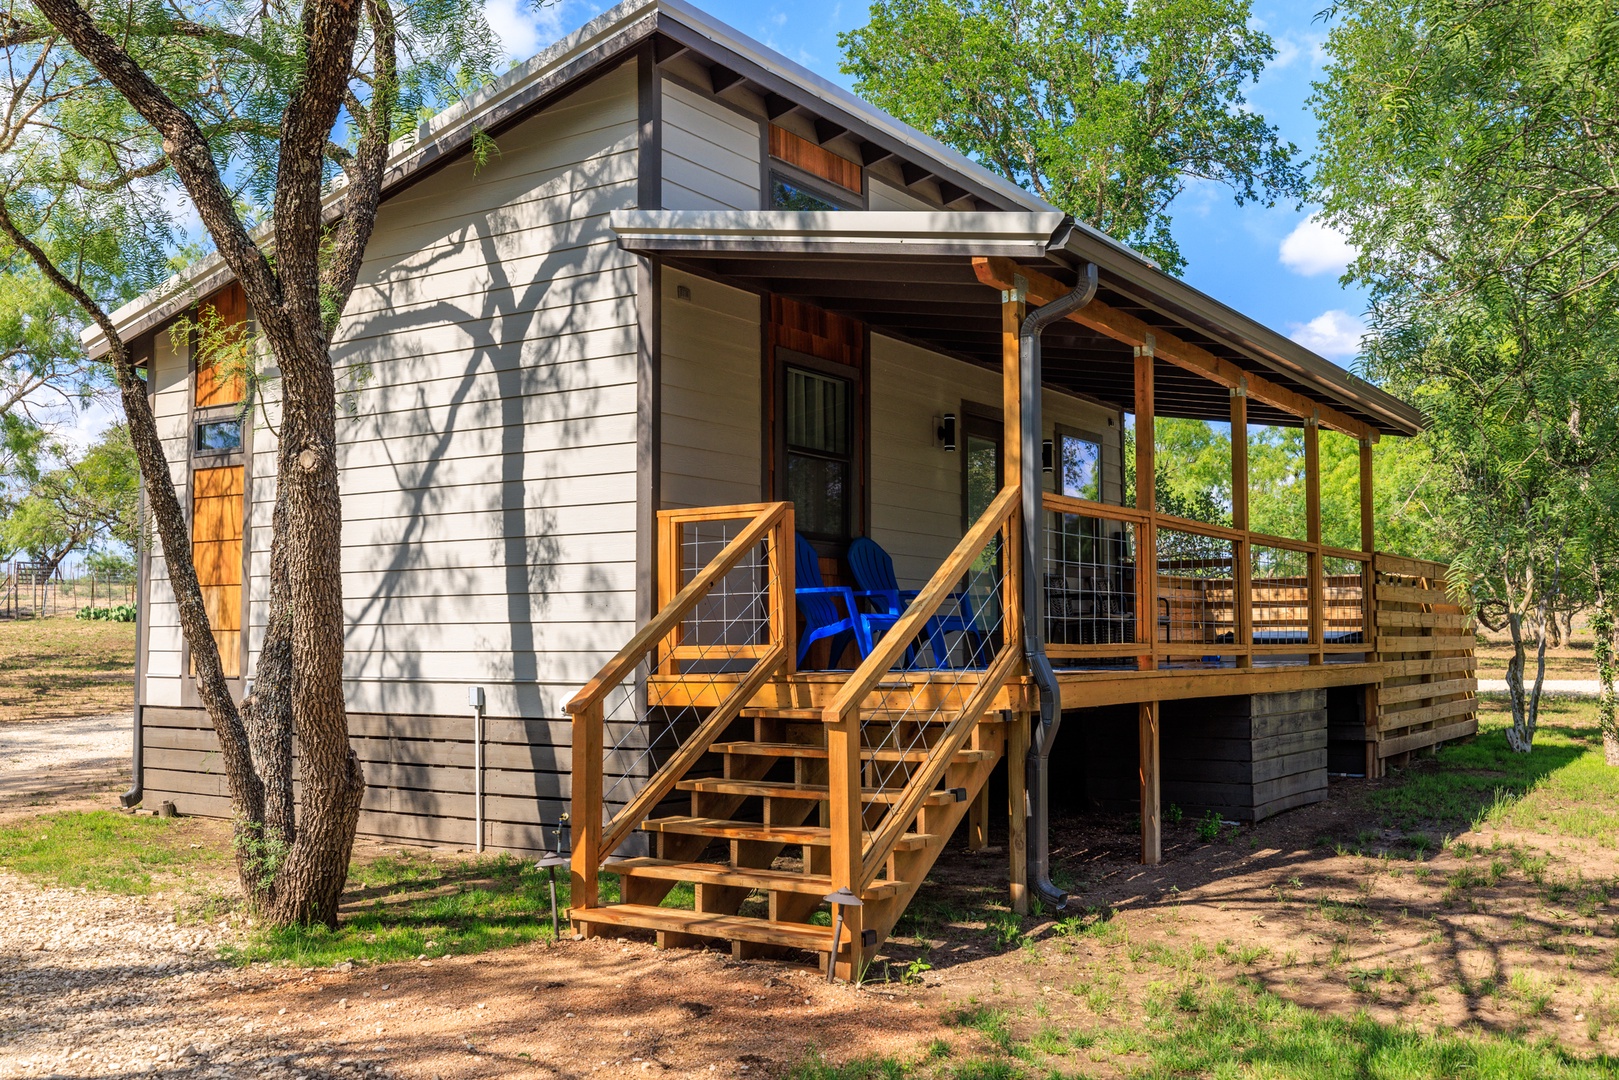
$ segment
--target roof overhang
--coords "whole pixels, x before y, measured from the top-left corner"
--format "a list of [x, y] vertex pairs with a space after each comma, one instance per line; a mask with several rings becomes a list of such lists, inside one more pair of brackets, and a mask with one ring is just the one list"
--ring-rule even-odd
[[[857, 318], [881, 331], [975, 363], [999, 364], [999, 295], [976, 280], [971, 260], [983, 256], [1010, 258], [1050, 274], [1065, 266], [1069, 279], [1087, 261], [1098, 265], [1104, 301], [1307, 398], [1339, 410], [1376, 431], [1413, 435], [1425, 425], [1420, 412], [1296, 343], [1135, 258], [1124, 256], [1056, 212], [902, 213], [861, 212], [625, 211], [611, 216], [621, 247], [760, 290], [788, 296]], [[1067, 322], [1047, 330], [1047, 369], [1052, 381], [1129, 409], [1128, 348]], [[1170, 372], [1159, 395], [1163, 414], [1219, 419], [1228, 414], [1227, 389], [1184, 372]], [[1299, 416], [1251, 404], [1253, 422], [1297, 425]]]

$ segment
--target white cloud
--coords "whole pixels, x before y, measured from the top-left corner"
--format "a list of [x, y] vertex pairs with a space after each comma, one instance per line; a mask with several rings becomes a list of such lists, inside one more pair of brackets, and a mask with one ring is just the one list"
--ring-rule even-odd
[[536, 18], [536, 13], [526, 0], [486, 0], [485, 17], [511, 58], [517, 61], [525, 60], [538, 52], [543, 45], [541, 19], [550, 20], [548, 11]]
[[1318, 214], [1312, 214], [1296, 226], [1281, 243], [1279, 253], [1280, 262], [1294, 272], [1307, 277], [1329, 272], [1341, 273], [1358, 253], [1343, 235], [1321, 221]]
[[1361, 339], [1368, 329], [1362, 320], [1340, 309], [1333, 309], [1325, 312], [1306, 323], [1290, 323], [1288, 327], [1290, 339], [1330, 360], [1341, 361], [1352, 358], [1359, 353]]

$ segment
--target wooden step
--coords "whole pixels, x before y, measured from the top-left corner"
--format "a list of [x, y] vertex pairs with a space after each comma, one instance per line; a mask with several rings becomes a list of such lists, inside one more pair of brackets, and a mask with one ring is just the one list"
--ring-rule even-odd
[[[760, 868], [739, 868], [713, 863], [671, 861], [652, 858], [630, 858], [611, 863], [612, 872], [623, 875], [664, 880], [738, 887], [764, 891], [789, 892], [823, 897], [833, 891], [829, 876]], [[902, 882], [881, 880], [873, 883], [861, 896], [865, 900], [883, 898], [902, 888]]]
[[[815, 759], [826, 759], [827, 751], [824, 746], [749, 741], [712, 744], [711, 750], [718, 753], [746, 756]], [[930, 756], [930, 748], [920, 747], [912, 750], [881, 749], [877, 750], [865, 749], [860, 753], [863, 760], [923, 762]], [[957, 753], [954, 760], [964, 763], [990, 759], [994, 756], [994, 751], [965, 749]]]
[[588, 909], [573, 908], [569, 917], [575, 923], [589, 925], [606, 925], [666, 931], [734, 941], [740, 940], [817, 952], [828, 952], [831, 946], [832, 928], [793, 923], [780, 923], [740, 916], [724, 915], [645, 905], [613, 904]]
[[[789, 782], [759, 781], [747, 781], [716, 778], [677, 781], [677, 790], [704, 793], [827, 801], [829, 788], [825, 785], [801, 785]], [[880, 790], [862, 788], [862, 801], [870, 803], [897, 803], [903, 796], [903, 788]], [[955, 795], [949, 790], [929, 792], [923, 801], [928, 805], [940, 805], [955, 801]]]
[[[752, 822], [700, 817], [678, 816], [646, 820], [641, 827], [649, 832], [707, 836], [720, 839], [770, 842], [817, 847], [830, 847], [830, 828], [806, 825], [792, 826], [766, 825]], [[900, 850], [910, 850], [925, 847], [933, 837], [928, 834], [909, 832], [901, 835], [895, 847]], [[869, 841], [871, 834], [866, 833], [864, 838]]]

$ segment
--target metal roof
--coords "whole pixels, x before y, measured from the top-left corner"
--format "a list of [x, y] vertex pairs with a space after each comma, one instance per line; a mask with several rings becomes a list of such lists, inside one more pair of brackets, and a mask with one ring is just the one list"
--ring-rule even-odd
[[[1190, 330], [1196, 343], [1299, 388], [1341, 402], [1384, 431], [1414, 432], [1424, 424], [1420, 412], [1275, 332], [1158, 269], [1152, 261], [1090, 226], [1065, 218], [1057, 208], [681, 0], [625, 0], [479, 91], [439, 113], [393, 147], [384, 183], [384, 199], [465, 152], [476, 130], [497, 135], [564, 93], [574, 82], [643, 48], [692, 51], [718, 71], [756, 88], [779, 107], [808, 110], [856, 138], [873, 157], [895, 155], [996, 211], [887, 214], [839, 212], [824, 222], [791, 223], [773, 212], [739, 212], [703, 218], [668, 216], [677, 212], [646, 211], [644, 217], [615, 216], [625, 243], [670, 253], [747, 255], [746, 246], [775, 241], [779, 255], [843, 252], [847, 255], [907, 254], [923, 258], [974, 248], [973, 252], [1069, 264], [1090, 260], [1102, 268], [1109, 301], [1161, 325]], [[233, 278], [214, 254], [113, 313], [113, 320], [126, 340], [153, 329]], [[94, 325], [82, 334], [92, 357], [104, 353], [107, 345]], [[341, 186], [326, 196], [328, 220], [341, 213]]]

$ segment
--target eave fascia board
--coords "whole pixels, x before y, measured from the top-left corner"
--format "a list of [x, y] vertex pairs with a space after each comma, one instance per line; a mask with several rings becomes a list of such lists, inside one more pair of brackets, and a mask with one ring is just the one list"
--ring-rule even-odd
[[779, 211], [666, 211], [616, 210], [609, 220], [622, 248], [638, 253], [695, 252], [758, 254], [794, 253], [815, 254], [960, 256], [996, 254], [1016, 258], [1044, 258], [1052, 236], [1065, 219], [1059, 212], [933, 212], [843, 211], [821, 212]]

